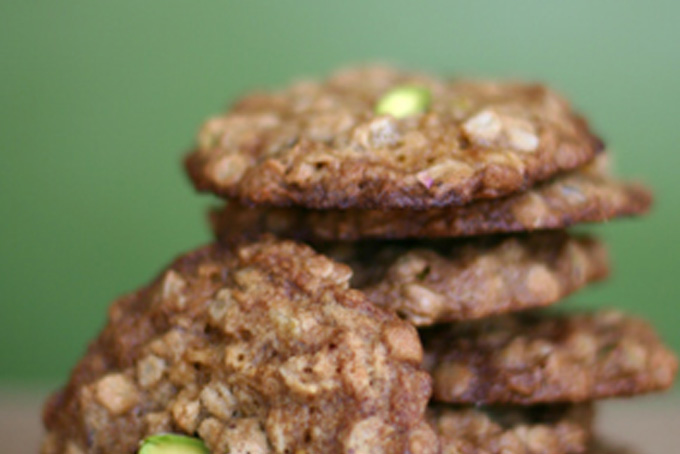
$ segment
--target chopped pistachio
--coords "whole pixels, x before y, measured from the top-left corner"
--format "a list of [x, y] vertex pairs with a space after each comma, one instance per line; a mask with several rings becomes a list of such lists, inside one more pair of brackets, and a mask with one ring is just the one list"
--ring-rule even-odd
[[175, 434], [159, 434], [148, 437], [142, 441], [139, 449], [138, 454], [210, 454], [210, 452], [203, 442], [197, 438]]
[[390, 115], [396, 118], [402, 118], [418, 114], [427, 110], [431, 102], [431, 93], [427, 88], [420, 86], [407, 85], [394, 88], [381, 97], [377, 103], [375, 108], [375, 112], [381, 115], [385, 114]]

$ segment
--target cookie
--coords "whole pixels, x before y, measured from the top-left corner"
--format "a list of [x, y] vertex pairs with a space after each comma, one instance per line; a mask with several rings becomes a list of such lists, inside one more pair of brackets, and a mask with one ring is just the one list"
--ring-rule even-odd
[[396, 312], [404, 319], [417, 326], [425, 326], [445, 322], [476, 319], [492, 315], [552, 304], [591, 282], [605, 278], [609, 270], [608, 258], [604, 246], [592, 238], [571, 236], [562, 231], [556, 231], [509, 237], [484, 237], [472, 240], [445, 240], [386, 242], [330, 243], [319, 247], [320, 251], [339, 261], [348, 264], [353, 270], [352, 284], [362, 290], [372, 302]]
[[434, 377], [434, 400], [455, 403], [476, 403], [495, 404], [502, 403], [527, 404], [562, 402], [578, 402], [609, 397], [631, 395], [665, 389], [671, 386], [677, 367], [677, 359], [660, 341], [653, 329], [644, 321], [612, 311], [604, 311], [592, 314], [558, 315], [542, 312], [522, 313], [436, 328], [422, 333], [426, 354], [425, 364]]
[[588, 170], [574, 172], [515, 195], [504, 198], [481, 201], [460, 207], [439, 208], [420, 211], [408, 210], [310, 210], [291, 208], [252, 208], [229, 202], [224, 208], [211, 212], [211, 223], [216, 236], [224, 238], [248, 232], [274, 232], [280, 235], [309, 240], [337, 240], [427, 238], [454, 237], [563, 228], [582, 222], [600, 222], [619, 217], [641, 215], [648, 211], [652, 203], [651, 192], [640, 184], [620, 181]]
[[421, 368], [422, 348], [414, 327], [370, 303], [362, 293], [349, 287], [350, 270], [303, 245], [269, 238], [229, 249], [211, 245], [176, 260], [152, 285], [118, 300], [111, 306], [107, 325], [75, 369], [66, 387], [51, 398], [43, 413], [48, 432], [42, 454], [81, 452], [107, 454], [136, 451], [139, 441], [149, 435], [168, 432], [199, 436], [211, 452], [248, 454], [318, 452], [351, 454], [381, 452], [389, 454], [438, 452], [437, 438], [423, 416], [431, 391], [431, 378]]
[[434, 406], [428, 409], [428, 417], [440, 438], [443, 453], [468, 454], [573, 454], [586, 452], [592, 432], [593, 411], [590, 405], [571, 406], [476, 408], [461, 408], [441, 406]]
[[[454, 81], [385, 67], [365, 67], [341, 71], [324, 80], [298, 83], [280, 91], [256, 93], [241, 99], [226, 114], [207, 121], [199, 134], [197, 147], [186, 158], [186, 168], [196, 188], [250, 204], [281, 206], [293, 205], [319, 209], [341, 208], [384, 209], [402, 208], [419, 209], [466, 204], [474, 200], [495, 198], [526, 189], [536, 183], [589, 162], [604, 146], [564, 99], [542, 85], [505, 82]], [[398, 97], [396, 108], [385, 107], [393, 97]]]
[[600, 438], [596, 438], [591, 444], [588, 449], [587, 454], [637, 454], [639, 452], [629, 447], [613, 444], [607, 440]]

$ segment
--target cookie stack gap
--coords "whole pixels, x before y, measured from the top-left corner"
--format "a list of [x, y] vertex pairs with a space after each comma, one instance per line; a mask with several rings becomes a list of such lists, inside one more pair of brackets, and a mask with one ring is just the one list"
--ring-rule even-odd
[[609, 262], [605, 248], [598, 239], [564, 230], [571, 226], [645, 214], [652, 204], [652, 194], [643, 184], [620, 180], [611, 174], [604, 144], [562, 96], [539, 84], [446, 79], [384, 67], [366, 67], [338, 72], [323, 81], [303, 82], [277, 92], [255, 94], [241, 99], [229, 112], [206, 123], [197, 146], [185, 162], [196, 188], [224, 196], [227, 203], [212, 210], [209, 217], [216, 239], [224, 242], [268, 232], [311, 244], [320, 252], [353, 268], [352, 286], [362, 290], [374, 304], [394, 312], [419, 329], [425, 352], [424, 367], [432, 374], [434, 391], [427, 417], [447, 452], [581, 453], [601, 446], [591, 439], [593, 400], [662, 390], [671, 386], [678, 362], [646, 322], [613, 310], [574, 314], [550, 307], [574, 292], [609, 275]]

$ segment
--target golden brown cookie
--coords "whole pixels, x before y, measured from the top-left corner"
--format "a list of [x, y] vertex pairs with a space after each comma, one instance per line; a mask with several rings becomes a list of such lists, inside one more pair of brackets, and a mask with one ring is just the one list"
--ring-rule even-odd
[[507, 403], [524, 404], [586, 401], [608, 397], [630, 395], [665, 389], [671, 386], [677, 369], [677, 359], [661, 342], [652, 328], [644, 321], [612, 311], [605, 311], [592, 314], [558, 315], [540, 311], [515, 314], [436, 328], [422, 333], [426, 356], [425, 364], [434, 377], [434, 400], [462, 404], [480, 403], [491, 404]]
[[224, 208], [211, 212], [211, 223], [216, 236], [226, 238], [246, 232], [273, 232], [284, 236], [308, 240], [341, 240], [457, 237], [487, 234], [555, 229], [560, 229], [582, 222], [600, 222], [619, 217], [640, 215], [647, 212], [652, 202], [651, 192], [640, 184], [619, 181], [591, 170], [579, 170], [509, 197], [475, 202], [465, 206], [429, 209], [421, 211], [407, 210], [309, 210], [297, 208], [283, 208], [247, 207], [230, 201]]
[[[534, 184], [587, 163], [604, 147], [590, 131], [584, 119], [574, 113], [568, 103], [558, 95], [541, 85], [506, 82], [454, 81], [385, 67], [365, 67], [341, 71], [324, 80], [298, 83], [280, 91], [256, 93], [241, 99], [228, 112], [207, 122], [200, 131], [197, 147], [186, 159], [186, 168], [197, 189], [239, 200], [244, 203], [315, 208], [421, 209], [466, 204], [474, 200], [495, 198], [526, 189]], [[385, 101], [394, 96], [403, 98], [398, 109], [385, 107]], [[414, 105], [412, 111], [400, 109], [405, 103]]]
[[445, 322], [476, 319], [492, 315], [552, 304], [590, 283], [605, 278], [609, 270], [608, 258], [603, 245], [591, 238], [571, 236], [561, 230], [508, 237], [484, 237], [471, 240], [450, 240], [338, 243], [328, 243], [318, 247], [320, 251], [336, 260], [348, 264], [353, 270], [352, 285], [361, 289], [372, 302], [394, 311], [416, 326], [425, 326]]
[[111, 306], [108, 323], [73, 372], [68, 385], [50, 399], [43, 413], [47, 434], [43, 454], [82, 452], [104, 454], [133, 453], [142, 437], [163, 432], [198, 435], [211, 451], [255, 454], [315, 452], [352, 454], [382, 452], [389, 454], [438, 452], [437, 438], [423, 416], [431, 390], [430, 376], [419, 369], [423, 350], [414, 327], [370, 303], [361, 292], [349, 288], [350, 269], [320, 255], [307, 246], [269, 238], [229, 249], [212, 245], [181, 257], [148, 287], [120, 299]]
[[586, 452], [592, 432], [593, 408], [589, 405], [571, 406], [462, 408], [442, 406], [432, 406], [428, 411], [428, 418], [441, 439], [442, 453], [457, 454], [574, 454]]

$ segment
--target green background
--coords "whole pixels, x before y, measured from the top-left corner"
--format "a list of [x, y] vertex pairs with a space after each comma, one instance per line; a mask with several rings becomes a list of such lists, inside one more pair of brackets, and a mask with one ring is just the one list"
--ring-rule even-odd
[[61, 381], [102, 323], [110, 300], [150, 280], [173, 256], [209, 240], [203, 213], [211, 198], [194, 194], [181, 170], [179, 162], [203, 119], [221, 110], [236, 95], [254, 87], [282, 85], [294, 77], [324, 73], [343, 64], [379, 59], [436, 71], [469, 75], [521, 77], [546, 81], [568, 95], [609, 142], [620, 174], [643, 178], [657, 190], [657, 203], [651, 217], [595, 228], [609, 241], [616, 269], [611, 281], [576, 296], [579, 305], [615, 305], [649, 317], [675, 349], [680, 351], [678, 256], [680, 140], [680, 2], [575, 1], [563, 2], [297, 1], [71, 1], [29, 2], [1, 0], [0, 11], [0, 383], [54, 383]]

